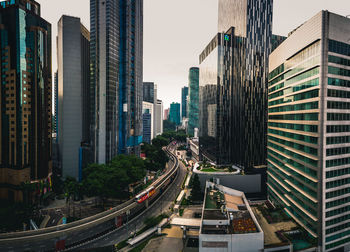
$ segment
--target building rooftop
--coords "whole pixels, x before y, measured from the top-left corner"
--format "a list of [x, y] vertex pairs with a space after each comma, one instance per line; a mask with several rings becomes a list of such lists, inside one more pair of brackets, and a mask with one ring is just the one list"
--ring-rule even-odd
[[256, 233], [262, 231], [245, 197], [243, 192], [238, 191], [219, 185], [207, 181], [205, 197], [205, 201], [203, 207], [201, 233], [206, 234], [237, 234]]

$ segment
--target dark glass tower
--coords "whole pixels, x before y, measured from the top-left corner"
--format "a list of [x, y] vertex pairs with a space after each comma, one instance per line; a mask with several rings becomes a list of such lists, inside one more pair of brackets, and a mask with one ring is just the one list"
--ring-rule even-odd
[[181, 97], [181, 112], [182, 112], [181, 116], [182, 118], [187, 117], [187, 102], [188, 90], [188, 86], [187, 88], [186, 86], [182, 88]]
[[200, 96], [201, 116], [201, 127], [200, 131], [203, 154], [207, 153], [207, 157], [221, 164], [232, 163], [243, 167], [247, 170], [256, 166], [266, 165], [267, 92], [268, 58], [270, 50], [272, 23], [272, 0], [257, 1], [253, 0], [219, 0], [219, 20], [218, 25], [219, 33], [203, 52], [200, 56], [201, 80]]
[[95, 155], [94, 156], [96, 162], [103, 163], [107, 162], [116, 155], [122, 153], [140, 155], [140, 145], [142, 141], [142, 66], [143, 44], [143, 0], [90, 0], [91, 28], [91, 60], [92, 70], [91, 74], [92, 118], [92, 141]]
[[0, 64], [1, 68], [0, 83], [0, 167], [1, 171], [0, 182], [0, 197], [18, 201], [22, 200], [22, 194], [20, 190], [21, 183], [44, 179], [48, 177], [52, 169], [51, 149], [52, 133], [52, 104], [51, 33], [51, 25], [40, 17], [40, 5], [34, 1], [10, 1], [0, 2]]
[[173, 103], [171, 104], [170, 105], [169, 120], [172, 122], [176, 124], [176, 126], [180, 125], [180, 104], [178, 103]]
[[155, 86], [153, 82], [144, 82], [143, 85], [143, 101], [147, 102], [154, 103], [155, 99]]
[[199, 127], [199, 68], [195, 67], [191, 67], [189, 71], [189, 89], [188, 94], [189, 98], [188, 109], [188, 119], [189, 117], [188, 126], [188, 132], [189, 136], [194, 134], [194, 129]]

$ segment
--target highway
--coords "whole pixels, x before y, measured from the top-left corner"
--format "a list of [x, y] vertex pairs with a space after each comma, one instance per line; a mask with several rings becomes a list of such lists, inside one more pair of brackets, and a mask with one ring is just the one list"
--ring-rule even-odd
[[[133, 209], [138, 205], [132, 200], [123, 204], [110, 211], [107, 211], [98, 218], [89, 218], [82, 220], [82, 224], [78, 225], [70, 224], [38, 230], [39, 232], [29, 232], [23, 233], [20, 237], [16, 237], [16, 234], [8, 234], [8, 238], [4, 234], [0, 240], [0, 251], [53, 251], [58, 240], [64, 239], [67, 246], [68, 245], [73, 244], [79, 241], [88, 241], [101, 235], [101, 233], [106, 233], [113, 230], [115, 226], [114, 217]], [[127, 226], [122, 227], [118, 230], [113, 231], [113, 233], [106, 235], [102, 240], [96, 240], [85, 247], [91, 247], [104, 246], [110, 244], [114, 244], [119, 241], [124, 240], [127, 236], [126, 229], [128, 225], [129, 234], [133, 230], [137, 229], [141, 227], [145, 218], [155, 215], [158, 215], [162, 209], [167, 209], [176, 196], [181, 187], [185, 174], [184, 166], [180, 165], [181, 169], [173, 183], [169, 185], [168, 190], [143, 213], [139, 216], [129, 221]], [[176, 158], [175, 162], [169, 161], [169, 167], [170, 167], [179, 163]], [[2, 239], [4, 235], [6, 239]]]

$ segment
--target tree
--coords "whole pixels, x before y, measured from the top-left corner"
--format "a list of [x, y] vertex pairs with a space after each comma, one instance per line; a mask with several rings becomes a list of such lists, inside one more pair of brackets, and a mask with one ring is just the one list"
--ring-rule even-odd
[[152, 145], [156, 147], [157, 148], [163, 148], [161, 147], [166, 146], [168, 145], [170, 141], [166, 138], [162, 136], [158, 136], [152, 140]]
[[192, 187], [191, 194], [190, 196], [192, 201], [199, 201], [203, 200], [203, 195], [201, 189], [201, 185], [200, 183], [198, 174], [195, 174], [192, 181]]
[[169, 131], [175, 131], [176, 129], [176, 123], [173, 122], [169, 120], [163, 120], [163, 128], [164, 132]]

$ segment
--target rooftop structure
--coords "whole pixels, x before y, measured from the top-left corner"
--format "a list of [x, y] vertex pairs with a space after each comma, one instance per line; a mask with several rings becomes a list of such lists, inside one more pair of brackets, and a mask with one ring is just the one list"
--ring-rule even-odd
[[206, 182], [205, 197], [202, 213], [202, 218], [199, 235], [199, 245], [200, 251], [213, 251], [225, 248], [225, 251], [245, 251], [249, 252], [260, 251], [264, 250], [264, 237], [263, 232], [253, 213], [243, 192], [228, 188], [211, 182]]

